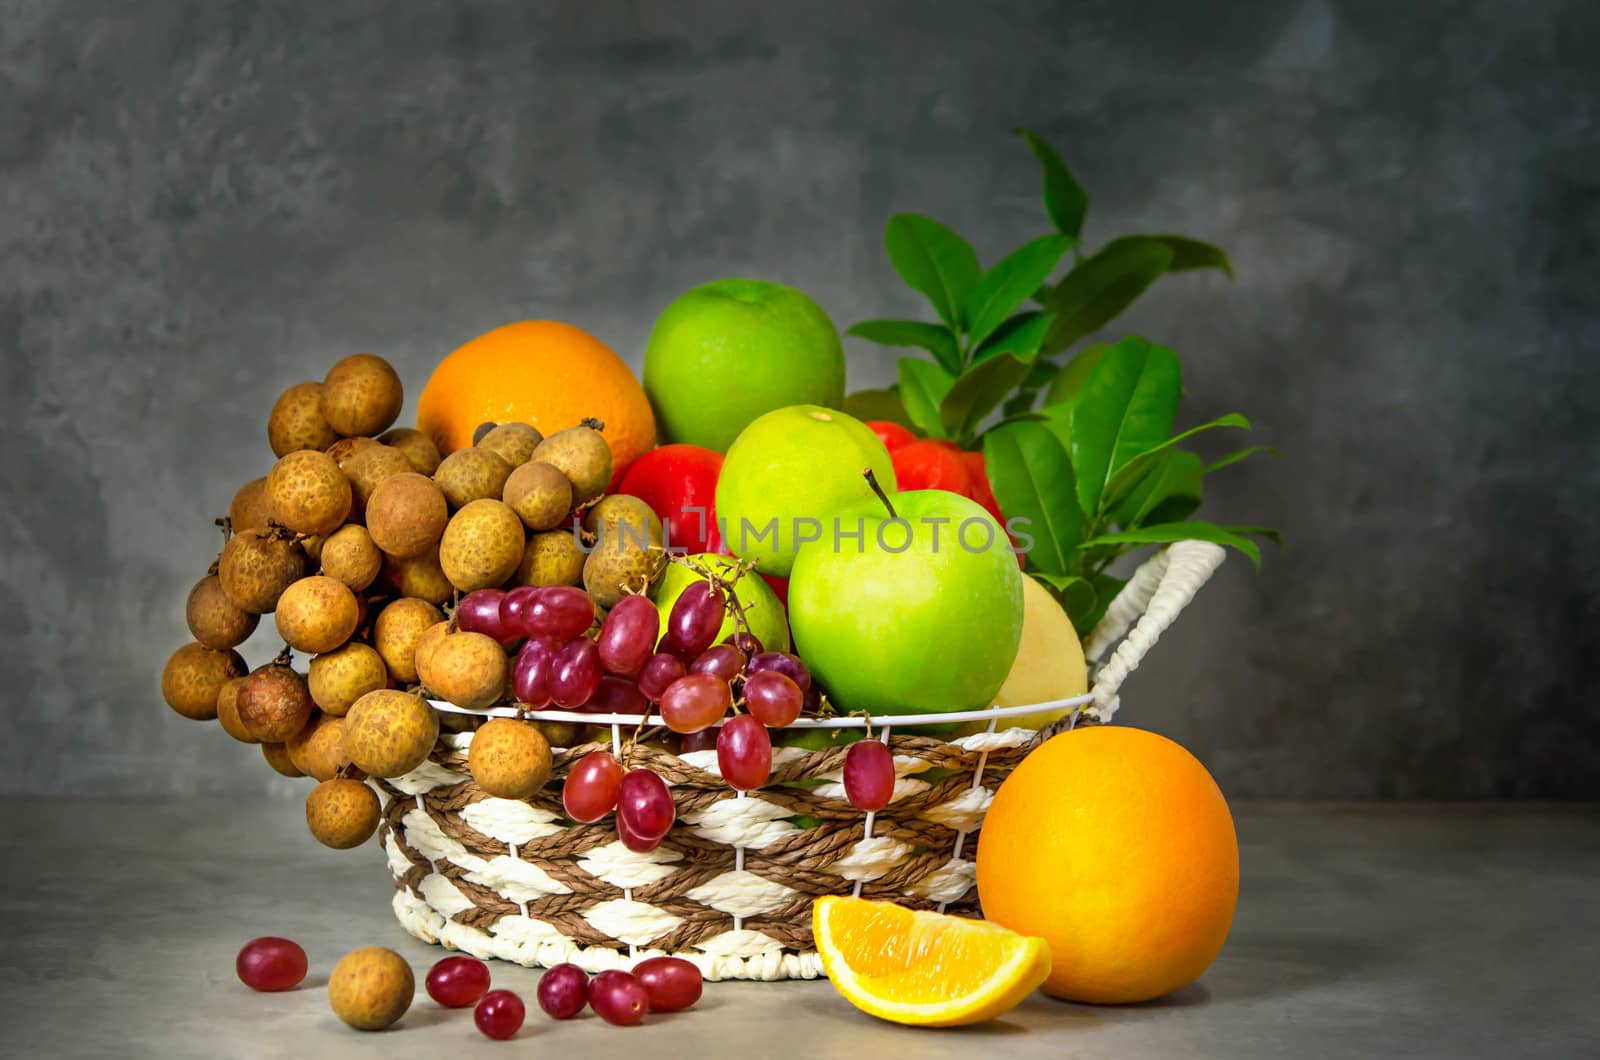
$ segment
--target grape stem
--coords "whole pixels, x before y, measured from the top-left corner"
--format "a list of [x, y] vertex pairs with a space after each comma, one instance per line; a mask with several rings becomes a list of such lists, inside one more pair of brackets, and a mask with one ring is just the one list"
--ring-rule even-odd
[[877, 481], [874, 471], [870, 467], [863, 469], [862, 473], [868, 485], [887, 510], [892, 519], [898, 519], [897, 513], [885, 492]]

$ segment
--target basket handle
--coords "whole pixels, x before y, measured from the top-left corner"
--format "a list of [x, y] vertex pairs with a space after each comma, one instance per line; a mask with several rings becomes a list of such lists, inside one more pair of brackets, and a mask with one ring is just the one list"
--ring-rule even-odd
[[1101, 656], [1120, 639], [1120, 643], [1107, 661], [1097, 666], [1090, 691], [1095, 699], [1083, 711], [1102, 722], [1109, 721], [1119, 706], [1118, 688], [1221, 564], [1225, 555], [1223, 548], [1211, 542], [1188, 540], [1170, 544], [1142, 564], [1108, 607], [1106, 613], [1084, 642], [1085, 659], [1092, 665], [1098, 664]]

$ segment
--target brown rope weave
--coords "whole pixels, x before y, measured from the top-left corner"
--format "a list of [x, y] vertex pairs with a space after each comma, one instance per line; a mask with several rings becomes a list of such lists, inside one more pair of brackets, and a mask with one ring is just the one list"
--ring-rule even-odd
[[[468, 878], [469, 871], [446, 859], [431, 861], [408, 843], [405, 815], [421, 808], [444, 835], [481, 859], [513, 854], [511, 845], [475, 830], [462, 813], [488, 796], [475, 786], [467, 769], [466, 754], [440, 745], [431, 757], [435, 763], [462, 780], [414, 796], [378, 780], [385, 797], [383, 832], [410, 866], [396, 875], [396, 887], [421, 898], [420, 885], [432, 873], [447, 879], [473, 906], [451, 917], [461, 925], [488, 931], [503, 917], [523, 915], [544, 922], [580, 946], [627, 950], [629, 945], [597, 928], [582, 915], [601, 903], [623, 898], [623, 889], [588, 873], [580, 863], [586, 853], [616, 841], [614, 819], [577, 825], [515, 845], [514, 854], [572, 891], [518, 903]], [[852, 882], [829, 870], [863, 838], [864, 814], [844, 800], [823, 796], [803, 786], [779, 786], [819, 778], [842, 769], [845, 746], [803, 753], [775, 767], [769, 786], [753, 794], [790, 812], [821, 822], [744, 853], [744, 870], [797, 893], [785, 905], [742, 920], [743, 928], [767, 934], [789, 951], [811, 950], [811, 906], [817, 896], [852, 893]], [[678, 856], [662, 879], [630, 890], [629, 897], [677, 917], [680, 923], [648, 945], [671, 952], [691, 948], [734, 928], [733, 916], [686, 897], [698, 886], [736, 869], [736, 848], [698, 835], [683, 819], [732, 797], [726, 782], [667, 751], [639, 743], [630, 752], [628, 766], [650, 768], [670, 785], [679, 818], [660, 848]], [[962, 860], [974, 860], [979, 832], [961, 833], [924, 815], [970, 788], [982, 754], [924, 735], [891, 735], [893, 754], [917, 759], [925, 770], [957, 770], [876, 813], [871, 835], [904, 842], [911, 849], [883, 875], [862, 885], [862, 897], [889, 898], [912, 908], [934, 908], [936, 904], [908, 892], [950, 862], [959, 838]], [[1073, 725], [1070, 717], [1036, 734], [1027, 745], [989, 751], [980, 783], [991, 790], [1038, 744]], [[555, 753], [551, 784], [526, 801], [565, 820], [559, 786], [571, 764], [594, 750], [610, 750], [610, 743], [591, 743]], [[967, 915], [978, 914], [976, 888], [970, 888], [945, 911]]]

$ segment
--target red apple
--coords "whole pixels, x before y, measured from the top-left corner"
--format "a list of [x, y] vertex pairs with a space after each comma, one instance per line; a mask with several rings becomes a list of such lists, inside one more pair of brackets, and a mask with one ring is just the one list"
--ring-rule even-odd
[[667, 543], [674, 548], [682, 548], [692, 555], [715, 550], [716, 518], [714, 507], [716, 486], [724, 456], [712, 450], [690, 444], [671, 444], [651, 450], [635, 460], [621, 480], [618, 492], [640, 498], [661, 518]]

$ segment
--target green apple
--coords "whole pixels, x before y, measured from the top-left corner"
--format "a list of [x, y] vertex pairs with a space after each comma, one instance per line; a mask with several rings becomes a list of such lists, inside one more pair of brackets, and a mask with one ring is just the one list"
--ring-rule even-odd
[[664, 441], [690, 443], [724, 453], [743, 429], [766, 411], [796, 404], [841, 405], [843, 397], [846, 364], [837, 331], [825, 312], [805, 294], [781, 284], [745, 279], [725, 279], [695, 287], [675, 300], [655, 323], [644, 358], [643, 383]]
[[936, 713], [986, 708], [994, 701], [1017, 655], [1024, 617], [1023, 579], [1004, 532], [976, 502], [941, 489], [891, 494], [895, 520], [876, 496], [841, 509], [835, 517], [848, 534], [861, 530], [860, 539], [841, 535], [802, 545], [793, 565], [789, 586], [789, 614], [797, 652], [839, 709], [877, 714]]
[[872, 430], [845, 413], [813, 405], [799, 405], [766, 413], [749, 425], [729, 448], [716, 487], [715, 506], [725, 544], [736, 556], [755, 561], [761, 573], [788, 577], [799, 539], [830, 536], [827, 518], [840, 506], [874, 497], [862, 473], [869, 467], [884, 490], [895, 489], [894, 470], [887, 450]]
[[[782, 603], [763, 579], [754, 572], [747, 572], [735, 583], [734, 594], [745, 614], [750, 630], [768, 651], [788, 651], [791, 643], [787, 617]], [[684, 589], [703, 578], [682, 563], [671, 562], [650, 594], [660, 614], [663, 636], [672, 607]], [[724, 555], [705, 553], [687, 558], [707, 565], [724, 576], [731, 576], [735, 568], [735, 558]], [[716, 636], [715, 642], [719, 643], [735, 631], [735, 622], [731, 611]]]

